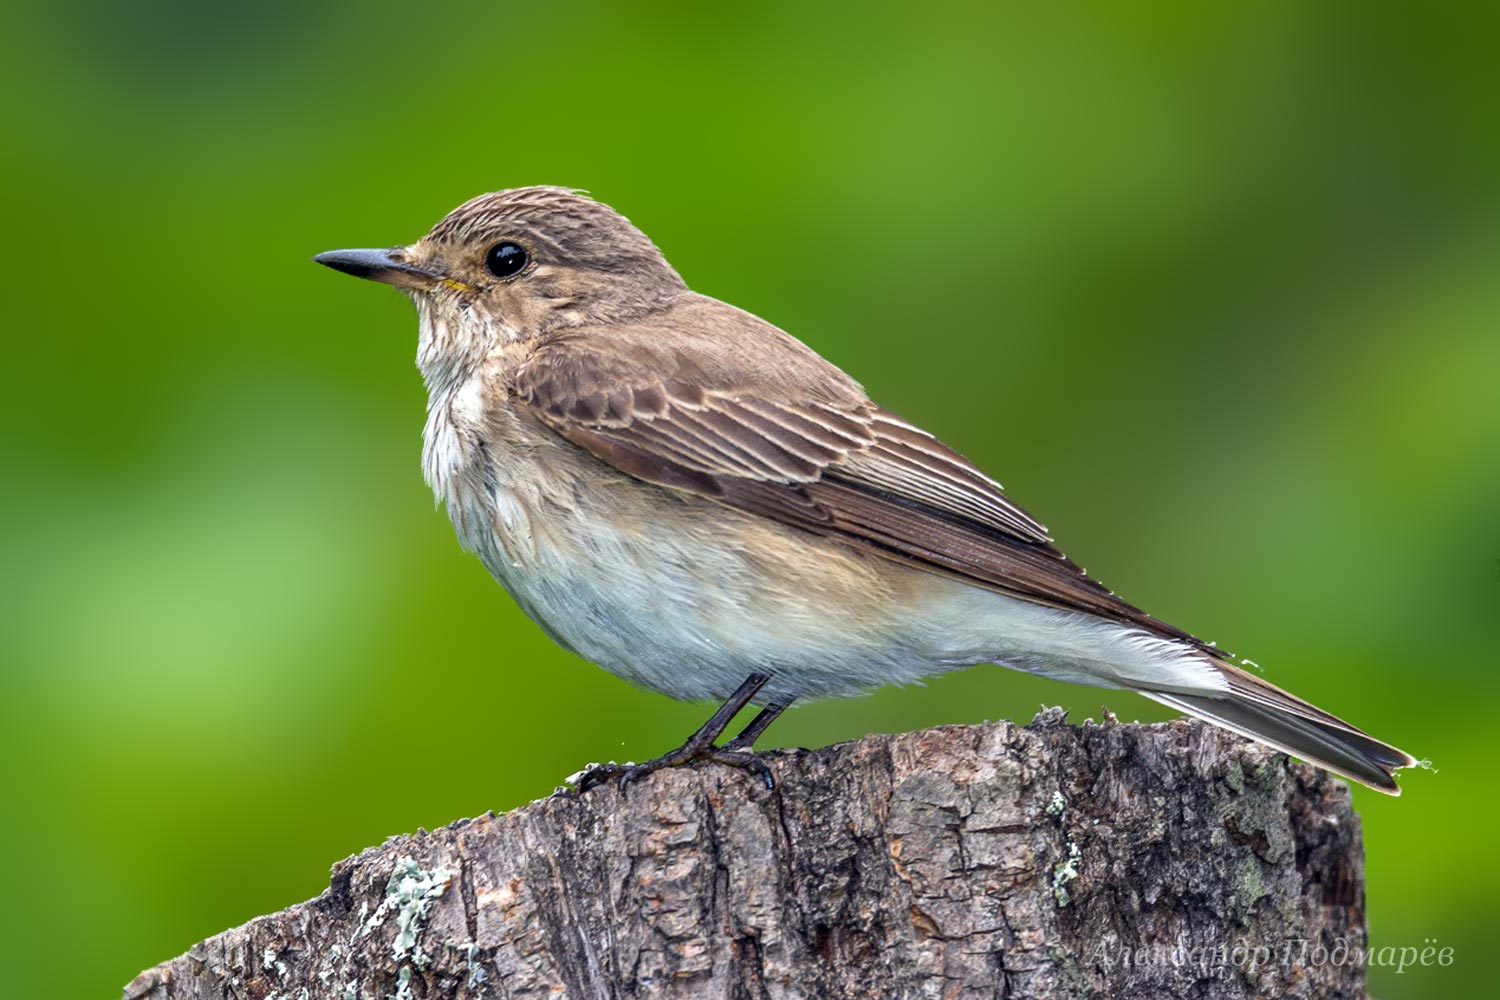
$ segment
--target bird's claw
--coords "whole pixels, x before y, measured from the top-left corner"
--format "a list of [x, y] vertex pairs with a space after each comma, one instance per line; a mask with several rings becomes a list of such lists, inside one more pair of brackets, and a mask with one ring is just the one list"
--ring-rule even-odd
[[612, 779], [623, 795], [631, 783], [664, 768], [690, 765], [702, 761], [717, 763], [751, 772], [762, 781], [769, 792], [775, 789], [775, 780], [772, 771], [759, 756], [753, 753], [710, 746], [701, 748], [685, 746], [655, 759], [637, 764], [595, 764], [588, 767], [573, 783], [579, 795]]

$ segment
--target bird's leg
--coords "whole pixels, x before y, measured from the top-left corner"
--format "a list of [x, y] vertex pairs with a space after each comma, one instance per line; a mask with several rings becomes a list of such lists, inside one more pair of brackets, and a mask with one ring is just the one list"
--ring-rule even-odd
[[759, 737], [791, 703], [791, 698], [783, 702], [773, 702], [764, 707], [739, 734], [722, 746], [721, 750], [728, 752], [750, 751]]
[[[662, 768], [679, 766], [701, 760], [707, 760], [755, 771], [770, 788], [774, 787], [774, 780], [768, 767], [754, 754], [733, 749], [716, 747], [715, 743], [729, 723], [750, 701], [770, 679], [768, 675], [752, 674], [734, 693], [684, 744], [662, 756], [640, 764], [628, 765], [608, 764], [592, 766], [577, 783], [580, 794], [610, 778], [616, 778], [622, 792], [630, 782]], [[747, 733], [772, 709], [769, 705], [746, 728]], [[774, 712], [755, 732], [759, 733], [776, 716]], [[732, 742], [739, 743], [746, 733], [742, 733]]]

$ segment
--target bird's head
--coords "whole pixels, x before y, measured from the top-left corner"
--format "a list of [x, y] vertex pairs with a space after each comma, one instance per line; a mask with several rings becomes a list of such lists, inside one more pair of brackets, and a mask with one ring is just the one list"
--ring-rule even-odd
[[421, 318], [420, 366], [446, 368], [480, 360], [498, 345], [535, 338], [560, 327], [619, 322], [661, 307], [687, 287], [648, 237], [613, 209], [571, 190], [554, 187], [526, 187], [482, 195], [457, 207], [416, 243], [385, 249], [334, 250], [317, 255], [314, 260], [338, 271], [396, 286], [413, 298]]

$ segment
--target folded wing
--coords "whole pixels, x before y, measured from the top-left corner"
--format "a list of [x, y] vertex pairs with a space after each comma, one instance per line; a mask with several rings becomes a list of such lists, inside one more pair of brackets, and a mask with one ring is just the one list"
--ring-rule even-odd
[[998, 484], [934, 437], [872, 404], [861, 392], [838, 400], [796, 398], [781, 385], [740, 372], [738, 380], [715, 370], [710, 377], [703, 359], [651, 346], [649, 365], [635, 364], [629, 356], [577, 337], [541, 349], [517, 374], [513, 392], [541, 422], [594, 456], [643, 481], [688, 492], [819, 535], [836, 538], [888, 558], [1050, 606], [1096, 614], [1201, 645], [1188, 634], [1154, 618], [1114, 596], [1053, 547], [1045, 527], [1009, 499]]

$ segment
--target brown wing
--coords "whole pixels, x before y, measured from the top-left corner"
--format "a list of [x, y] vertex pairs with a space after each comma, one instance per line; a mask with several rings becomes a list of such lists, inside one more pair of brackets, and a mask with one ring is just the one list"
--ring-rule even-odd
[[784, 387], [740, 372], [741, 378], [705, 375], [704, 359], [663, 349], [659, 341], [642, 350], [646, 365], [616, 345], [604, 350], [577, 338], [542, 348], [517, 374], [513, 391], [537, 418], [568, 440], [624, 472], [651, 483], [686, 491], [816, 534], [838, 538], [891, 559], [1055, 607], [1084, 611], [1137, 625], [1169, 638], [1196, 639], [1116, 598], [1052, 546], [1044, 526], [1008, 499], [996, 482], [928, 434], [878, 408], [855, 389], [832, 401], [790, 399]]

